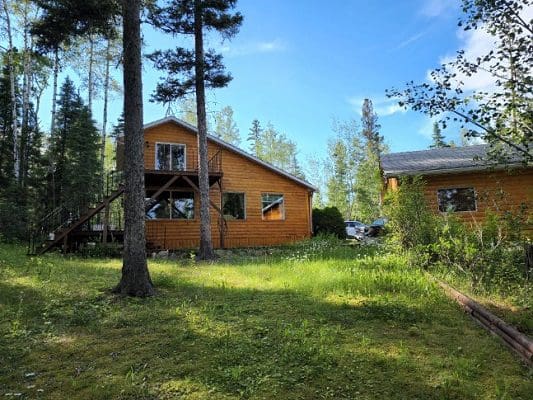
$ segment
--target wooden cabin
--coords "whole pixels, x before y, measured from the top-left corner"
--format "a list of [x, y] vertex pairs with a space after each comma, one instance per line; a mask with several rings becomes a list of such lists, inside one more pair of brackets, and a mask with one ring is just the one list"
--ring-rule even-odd
[[436, 212], [453, 212], [465, 221], [482, 221], [488, 211], [499, 214], [510, 212], [516, 215], [522, 211], [526, 216], [526, 232], [530, 237], [533, 232], [531, 211], [533, 210], [533, 167], [521, 164], [518, 158], [506, 165], [500, 165], [493, 162], [483, 161], [487, 159], [488, 145], [476, 145], [474, 146], [441, 148], [419, 151], [386, 154], [382, 156], [381, 163], [386, 190], [395, 190], [399, 185], [401, 177], [418, 175], [423, 177], [425, 184], [425, 197], [429, 206]]
[[[316, 188], [307, 182], [257, 158], [234, 146], [214, 136], [208, 135], [208, 142], [212, 237], [214, 246], [218, 248], [244, 247], [274, 245], [298, 241], [310, 237], [312, 232], [312, 196]], [[197, 132], [196, 127], [171, 116], [144, 125], [145, 141], [145, 180], [147, 204], [146, 217], [146, 234], [148, 244], [154, 248], [173, 249], [198, 247], [200, 226], [199, 213]], [[120, 139], [117, 146], [117, 168], [123, 168], [123, 145]]]

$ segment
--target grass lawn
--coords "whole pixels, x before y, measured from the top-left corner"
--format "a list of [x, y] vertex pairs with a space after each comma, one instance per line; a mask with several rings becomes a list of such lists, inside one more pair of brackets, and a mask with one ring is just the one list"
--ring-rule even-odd
[[330, 253], [315, 243], [265, 255], [238, 257], [212, 265], [196, 265], [171, 261], [150, 262], [149, 266], [159, 295], [149, 299], [118, 298], [109, 294], [107, 290], [119, 281], [120, 260], [70, 258], [53, 255], [27, 259], [22, 247], [0, 245], [0, 394], [1, 398], [62, 399], [516, 399], [530, 399], [533, 392], [533, 375], [499, 342], [473, 323], [467, 316], [419, 271], [408, 268], [400, 257], [349, 247]]

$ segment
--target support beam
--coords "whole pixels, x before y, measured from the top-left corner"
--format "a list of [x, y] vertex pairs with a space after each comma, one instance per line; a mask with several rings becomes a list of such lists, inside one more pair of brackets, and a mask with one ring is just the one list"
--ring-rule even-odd
[[[195, 191], [198, 193], [200, 193], [200, 189], [188, 178], [189, 177], [183, 176], [183, 178], [193, 189]], [[224, 219], [223, 215], [223, 211], [210, 199], [209, 200], [210, 204]]]

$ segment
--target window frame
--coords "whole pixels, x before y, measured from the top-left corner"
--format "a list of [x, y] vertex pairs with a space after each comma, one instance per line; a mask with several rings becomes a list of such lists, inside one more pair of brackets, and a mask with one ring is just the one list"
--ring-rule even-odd
[[[195, 192], [186, 188], [181, 188], [177, 189], [165, 190], [170, 193], [169, 200], [171, 200], [169, 203], [170, 208], [169, 209], [169, 218], [147, 218], [146, 214], [149, 212], [145, 212], [145, 221], [173, 221], [190, 222], [198, 220], [197, 203], [197, 197]], [[192, 193], [193, 197], [193, 219], [179, 218], [172, 218], [172, 203], [174, 199], [173, 193]], [[154, 206], [159, 203], [155, 203]]]
[[[157, 141], [155, 142], [154, 161], [154, 170], [159, 171], [186, 171], [187, 169], [187, 145], [183, 143], [167, 142], [163, 142]], [[184, 154], [184, 158], [183, 169], [173, 170], [175, 169], [157, 169], [158, 164], [157, 160], [158, 156], [157, 145], [162, 145], [179, 146], [183, 147]], [[170, 157], [172, 154], [172, 150], [170, 150]], [[172, 167], [172, 161], [171, 159], [170, 164]]]
[[[260, 206], [262, 221], [265, 222], [274, 222], [285, 221], [286, 219], [285, 201], [285, 197], [284, 193], [266, 192], [261, 192], [260, 202]], [[283, 209], [282, 218], [280, 219], [265, 219], [263, 211], [263, 196], [265, 195], [275, 195], [282, 196], [283, 202]]]
[[223, 215], [225, 218], [224, 209], [224, 204], [223, 200], [224, 198], [224, 194], [243, 194], [243, 198], [244, 218], [240, 219], [235, 218], [226, 220], [229, 221], [246, 221], [247, 219], [247, 205], [246, 192], [232, 191], [223, 191], [222, 194], [222, 202], [221, 207]]
[[[447, 187], [436, 189], [437, 204], [437, 208], [440, 213], [447, 213], [451, 212], [456, 213], [466, 213], [477, 212], [478, 210], [478, 196], [475, 187], [471, 186], [462, 186], [460, 187]], [[473, 210], [458, 210], [448, 211], [446, 210], [442, 211], [439, 199], [439, 191], [460, 190], [469, 190], [470, 188], [473, 192], [474, 208]]]

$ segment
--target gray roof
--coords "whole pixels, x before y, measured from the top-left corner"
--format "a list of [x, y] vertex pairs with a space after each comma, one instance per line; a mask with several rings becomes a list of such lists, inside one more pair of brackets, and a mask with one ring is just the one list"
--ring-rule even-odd
[[[208, 139], [226, 149], [234, 152], [272, 171], [306, 187], [313, 191], [318, 191], [317, 187], [304, 180], [289, 173], [248, 153], [241, 149], [213, 135], [208, 135]], [[143, 126], [143, 129], [151, 128], [165, 123], [172, 122], [190, 131], [196, 135], [198, 132], [196, 127], [174, 116], [167, 116], [167, 117], [148, 123]]]
[[381, 167], [385, 176], [396, 176], [405, 175], [453, 173], [484, 170], [493, 167], [497, 167], [497, 163], [485, 160], [489, 148], [486, 144], [461, 147], [438, 148], [426, 150], [386, 154], [381, 157]]

